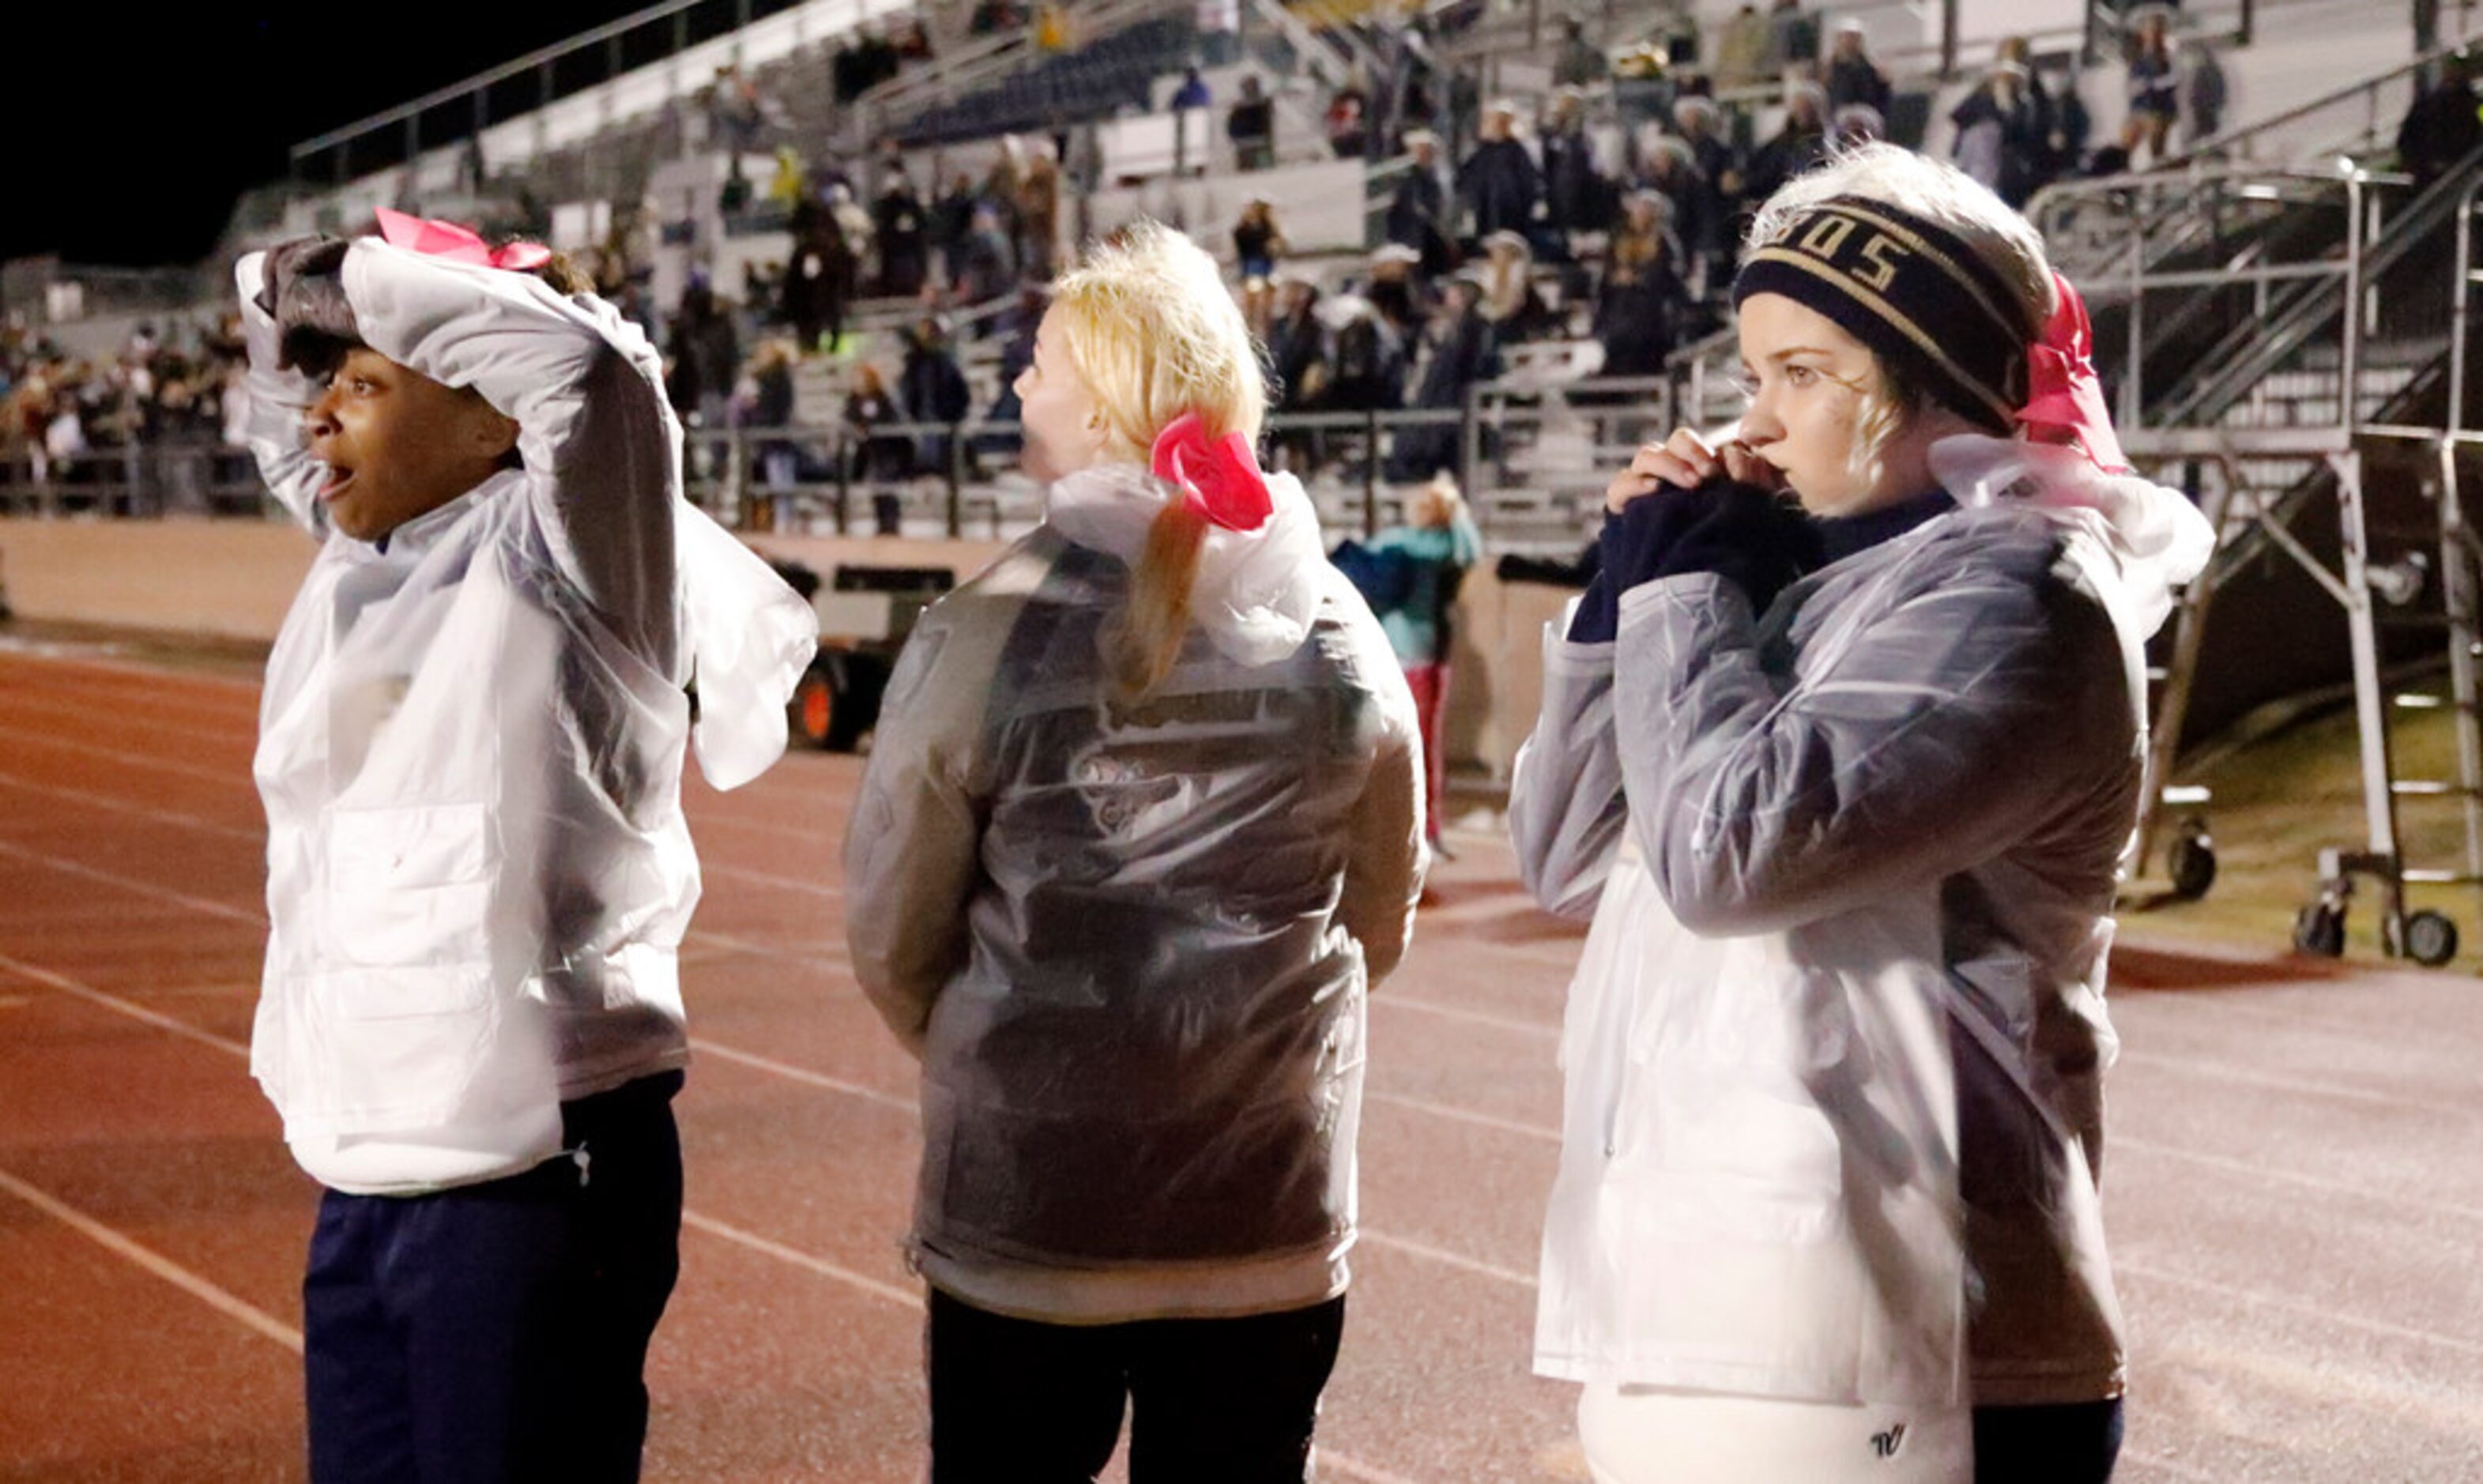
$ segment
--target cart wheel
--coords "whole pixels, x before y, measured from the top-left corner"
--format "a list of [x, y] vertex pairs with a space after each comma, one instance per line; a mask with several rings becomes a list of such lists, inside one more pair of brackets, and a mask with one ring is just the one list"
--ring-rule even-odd
[[2422, 910], [2410, 914], [2404, 919], [2403, 945], [2405, 956], [2425, 967], [2438, 967], [2448, 962], [2455, 956], [2459, 942], [2459, 933], [2454, 921], [2443, 914], [2433, 910]]
[[2218, 864], [2213, 845], [2201, 821], [2190, 821], [2173, 843], [2168, 854], [2168, 867], [2174, 894], [2181, 900], [2193, 901], [2203, 898], [2216, 879]]
[[803, 675], [793, 695], [790, 707], [795, 729], [804, 740], [814, 747], [824, 749], [832, 747], [836, 733], [838, 700], [834, 683], [825, 672], [814, 669]]
[[2295, 919], [2293, 941], [2295, 948], [2302, 953], [2332, 958], [2341, 956], [2344, 948], [2345, 914], [2343, 906], [2324, 897], [2301, 909]]

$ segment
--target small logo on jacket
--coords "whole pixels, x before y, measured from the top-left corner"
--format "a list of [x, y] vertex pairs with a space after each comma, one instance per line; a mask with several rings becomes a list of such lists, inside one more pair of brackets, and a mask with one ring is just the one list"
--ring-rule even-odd
[[1886, 1430], [1873, 1435], [1871, 1444], [1875, 1455], [1882, 1460], [1895, 1456], [1901, 1448], [1906, 1430], [1904, 1424], [1899, 1423]]

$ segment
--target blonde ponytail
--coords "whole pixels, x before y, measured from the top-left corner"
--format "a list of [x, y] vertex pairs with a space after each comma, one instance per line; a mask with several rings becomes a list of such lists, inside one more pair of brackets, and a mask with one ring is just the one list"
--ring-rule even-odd
[[1115, 679], [1127, 699], [1142, 698], [1161, 683], [1179, 658], [1190, 619], [1190, 601], [1200, 553], [1209, 525], [1205, 514], [1186, 498], [1174, 497], [1151, 522], [1143, 550], [1134, 570], [1129, 596], [1114, 646]]

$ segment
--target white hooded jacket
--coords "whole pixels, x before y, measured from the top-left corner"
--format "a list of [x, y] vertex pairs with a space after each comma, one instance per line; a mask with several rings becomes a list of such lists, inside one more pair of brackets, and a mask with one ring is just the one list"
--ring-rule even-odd
[[364, 239], [348, 251], [341, 277], [362, 338], [376, 352], [449, 386], [470, 386], [518, 424], [521, 469], [506, 470], [371, 544], [330, 532], [316, 492], [327, 471], [304, 448], [301, 419], [319, 387], [276, 366], [276, 328], [255, 303], [264, 263], [254, 253], [236, 271], [250, 342], [250, 439], [272, 492], [325, 541], [268, 661], [254, 770], [269, 816], [269, 941], [252, 1061], [304, 1168], [332, 1187], [364, 1193], [414, 1192], [524, 1170], [559, 1149], [559, 1103], [685, 1063], [687, 1053], [675, 953], [699, 893], [698, 864], [678, 802], [693, 682], [702, 702], [694, 741], [711, 781], [729, 788], [761, 772], [784, 749], [784, 706], [815, 641], [812, 611], [759, 560], [680, 498], [680, 442], [652, 346], [601, 300], [565, 298], [530, 276], [441, 261]]
[[893, 676], [845, 846], [847, 929], [857, 978], [897, 1036], [921, 1056], [924, 1151], [911, 1252], [934, 1285], [987, 1310], [1064, 1323], [1265, 1312], [1314, 1305], [1343, 1290], [1354, 1230], [1354, 1147], [1361, 1090], [1365, 990], [1395, 967], [1410, 932], [1422, 847], [1419, 745], [1407, 686], [1369, 608], [1325, 560], [1308, 499], [1289, 475], [1270, 478], [1275, 513], [1257, 532], [1210, 531], [1191, 596], [1194, 625], [1171, 673], [1140, 701], [1116, 698], [1108, 654], [1135, 559], [1167, 490], [1133, 464], [1073, 473], [1049, 490], [1046, 523], [924, 614]]
[[1517, 767], [1509, 817], [1523, 874], [1544, 906], [1594, 918], [1565, 1017], [1563, 1149], [1543, 1245], [1535, 1368], [1569, 1379], [1816, 1401], [1952, 1405], [2088, 1401], [2119, 1394], [2123, 1352], [2099, 1208], [2102, 1073], [2117, 1046], [2102, 1003], [2115, 876], [2135, 818], [2146, 731], [2141, 645], [2213, 545], [2207, 523], [2179, 494], [2134, 478], [2104, 478], [2069, 449], [1969, 436], [1936, 445], [1932, 469], [1961, 508], [1803, 578], [1755, 619], [1739, 590], [1709, 574], [1668, 577], [1623, 594], [1616, 640], [1589, 646], [1546, 633], [1544, 708]]

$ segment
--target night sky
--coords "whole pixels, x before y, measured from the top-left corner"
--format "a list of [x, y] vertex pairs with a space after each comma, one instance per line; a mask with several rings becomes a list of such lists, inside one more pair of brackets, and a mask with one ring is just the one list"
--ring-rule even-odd
[[240, 190], [286, 172], [287, 146], [646, 6], [640, 3], [427, 0], [423, 3], [206, 3], [141, 8], [110, 0], [32, 0], [11, 8], [6, 26], [10, 138], [0, 174], [0, 260], [48, 252], [74, 263], [189, 264], [212, 250]]

